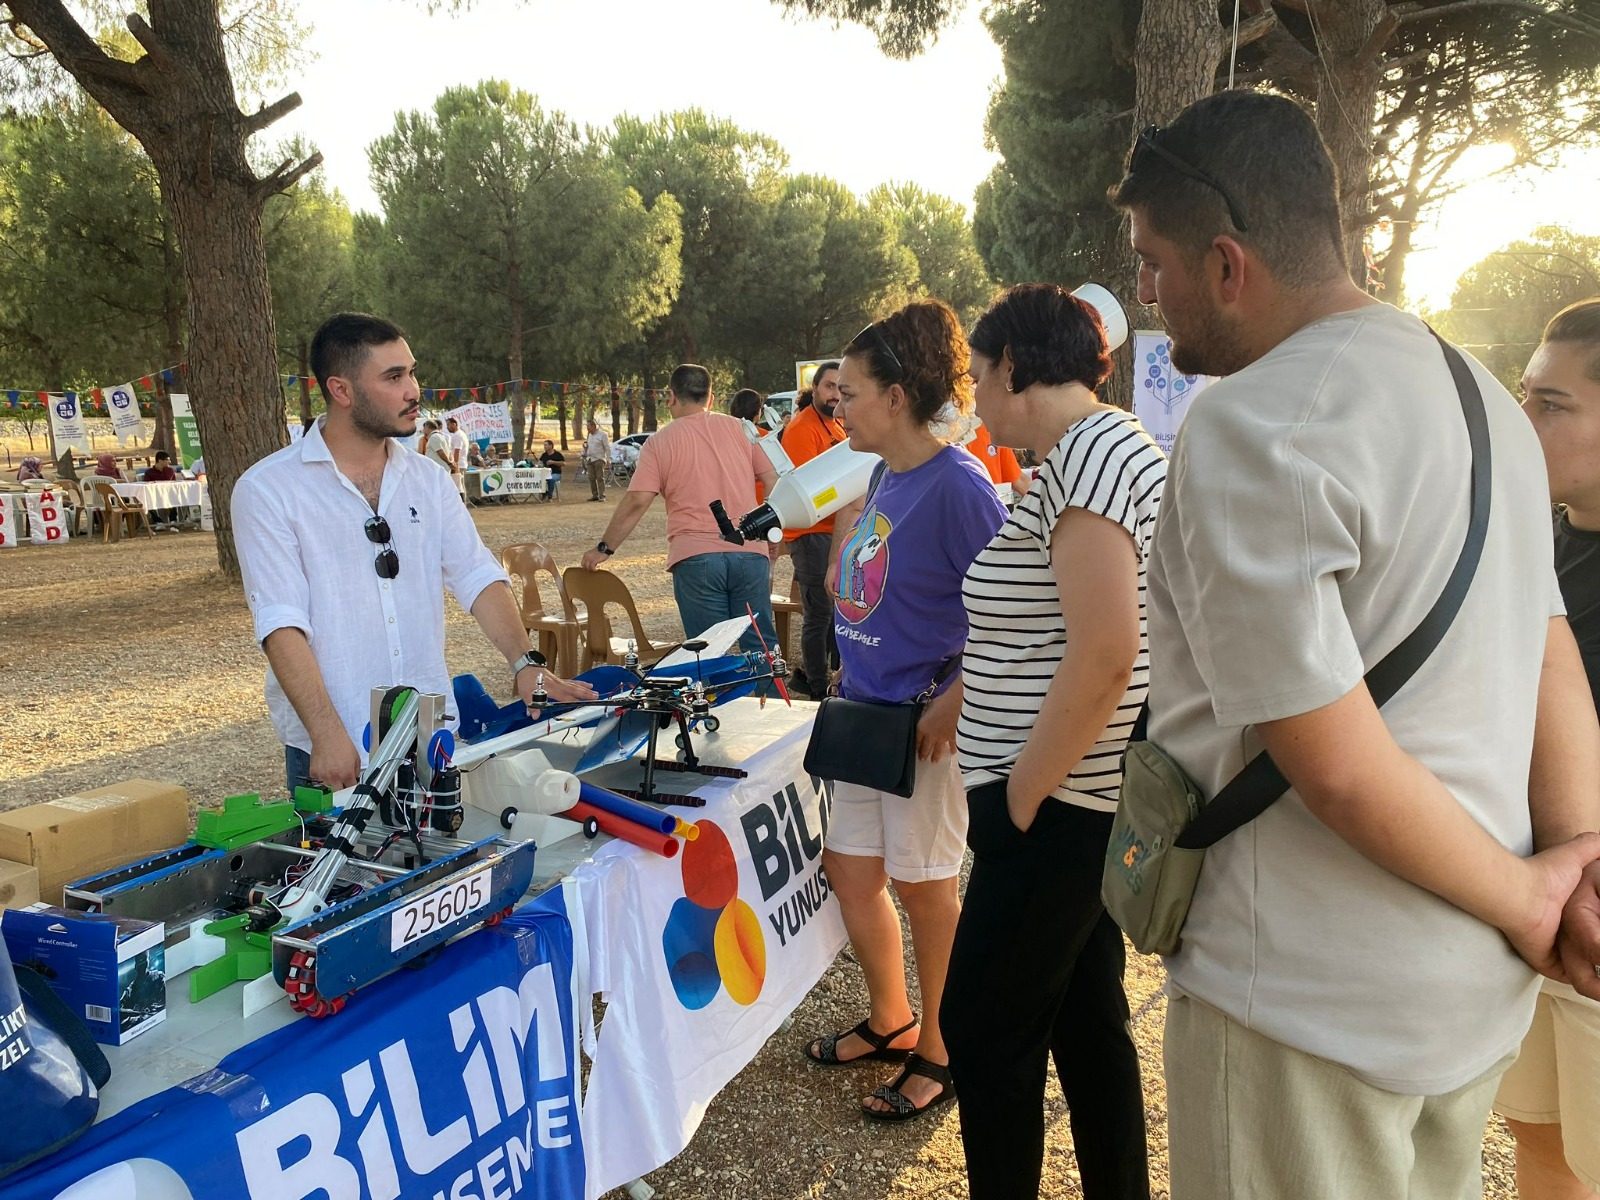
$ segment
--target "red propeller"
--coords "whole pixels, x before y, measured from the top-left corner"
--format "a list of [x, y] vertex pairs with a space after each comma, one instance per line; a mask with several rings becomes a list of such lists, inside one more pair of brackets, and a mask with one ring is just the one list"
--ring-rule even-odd
[[[747, 609], [752, 625], [756, 632], [763, 653], [766, 657], [769, 664], [769, 671], [772, 666], [774, 657], [774, 651], [768, 648], [760, 631], [759, 625], [754, 616], [753, 609], [747, 602]], [[783, 678], [773, 674], [772, 678], [777, 687], [780, 695], [788, 706], [792, 708], [792, 701]]]

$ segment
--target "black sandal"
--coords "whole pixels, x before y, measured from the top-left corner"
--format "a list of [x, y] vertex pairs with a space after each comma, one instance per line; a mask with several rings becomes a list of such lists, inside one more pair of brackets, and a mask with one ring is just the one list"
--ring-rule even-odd
[[[868, 1118], [885, 1122], [901, 1122], [908, 1121], [955, 1099], [955, 1089], [948, 1066], [932, 1063], [914, 1052], [909, 1055], [901, 1072], [892, 1083], [876, 1088], [868, 1097], [890, 1105], [890, 1109], [881, 1111], [862, 1105], [862, 1112]], [[940, 1083], [940, 1091], [923, 1106], [917, 1107], [899, 1090], [912, 1075], [919, 1075]]]
[[[873, 1061], [904, 1063], [912, 1053], [909, 1049], [890, 1047], [891, 1042], [918, 1027], [920, 1018], [914, 1013], [911, 1022], [903, 1027], [887, 1034], [880, 1034], [871, 1029], [868, 1018], [851, 1029], [826, 1036], [804, 1048], [805, 1057], [814, 1064], [825, 1066], [841, 1066]], [[837, 1052], [838, 1043], [852, 1034], [856, 1035], [873, 1049], [849, 1059], [839, 1059]]]

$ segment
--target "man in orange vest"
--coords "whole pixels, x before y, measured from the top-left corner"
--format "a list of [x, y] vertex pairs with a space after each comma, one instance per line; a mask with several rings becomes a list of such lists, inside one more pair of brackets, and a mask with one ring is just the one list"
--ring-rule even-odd
[[[979, 459], [996, 484], [1015, 484], [1024, 474], [1014, 452], [1009, 448], [995, 446], [985, 426], [980, 423], [976, 427], [972, 437], [965, 448]], [[1017, 490], [1019, 494], [1026, 490], [1025, 486]]]
[[[811, 528], [785, 532], [800, 597], [803, 617], [801, 648], [803, 679], [798, 671], [792, 685], [796, 690], [819, 699], [827, 693], [831, 664], [837, 653], [833, 623], [833, 604], [825, 583], [834, 522], [831, 516]], [[813, 403], [795, 414], [783, 431], [781, 442], [785, 452], [797, 467], [847, 439], [834, 414], [839, 398], [837, 361], [820, 363], [812, 378]]]

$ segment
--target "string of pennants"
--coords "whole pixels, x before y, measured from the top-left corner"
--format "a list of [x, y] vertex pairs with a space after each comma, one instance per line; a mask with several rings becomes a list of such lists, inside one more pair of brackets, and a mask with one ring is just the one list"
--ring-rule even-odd
[[[49, 403], [51, 395], [61, 395], [68, 401], [80, 400], [84, 411], [108, 411], [108, 406], [103, 394], [103, 389], [98, 387], [82, 393], [71, 391], [60, 393], [30, 389], [7, 388], [0, 392], [6, 406], [12, 409], [25, 408], [42, 408]], [[187, 374], [187, 365], [181, 363], [176, 366], [163, 368], [137, 380], [137, 386], [153, 396], [155, 391], [155, 382], [158, 377], [168, 385], [176, 384], [179, 374]], [[141, 404], [149, 406], [153, 399], [142, 399]]]
[[[616, 395], [621, 398], [659, 399], [665, 397], [665, 389], [634, 387], [612, 389], [606, 385], [564, 381], [523, 379], [520, 390], [565, 395]], [[80, 399], [86, 411], [107, 411], [107, 404], [99, 387], [84, 393], [71, 392], [58, 393], [11, 388], [0, 390], [0, 395], [11, 409], [45, 406], [52, 394], [62, 394], [68, 400]], [[478, 401], [506, 395], [519, 381], [509, 380], [472, 387], [438, 388], [423, 389], [422, 396], [426, 402], [439, 402], [453, 399]], [[136, 386], [153, 395], [157, 376], [168, 385], [176, 384], [179, 374], [187, 372], [186, 364], [178, 364], [139, 378]], [[303, 380], [298, 374], [281, 376], [289, 390], [298, 387]], [[311, 389], [320, 389], [319, 380], [307, 376], [305, 381]]]

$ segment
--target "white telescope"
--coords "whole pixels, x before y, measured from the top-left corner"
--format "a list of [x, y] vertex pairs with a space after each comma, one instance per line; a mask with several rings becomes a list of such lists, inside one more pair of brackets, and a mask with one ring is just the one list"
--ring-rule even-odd
[[[764, 503], [734, 523], [718, 500], [710, 505], [724, 540], [738, 544], [764, 538], [774, 543], [781, 541], [783, 531], [810, 528], [865, 494], [880, 456], [853, 450], [847, 441], [786, 472], [775, 455], [768, 454], [781, 475]], [[1126, 341], [1130, 330], [1126, 314], [1116, 297], [1100, 284], [1086, 283], [1071, 293], [1096, 311], [1103, 324], [1108, 350], [1116, 350]], [[764, 448], [768, 439], [759, 439]]]

